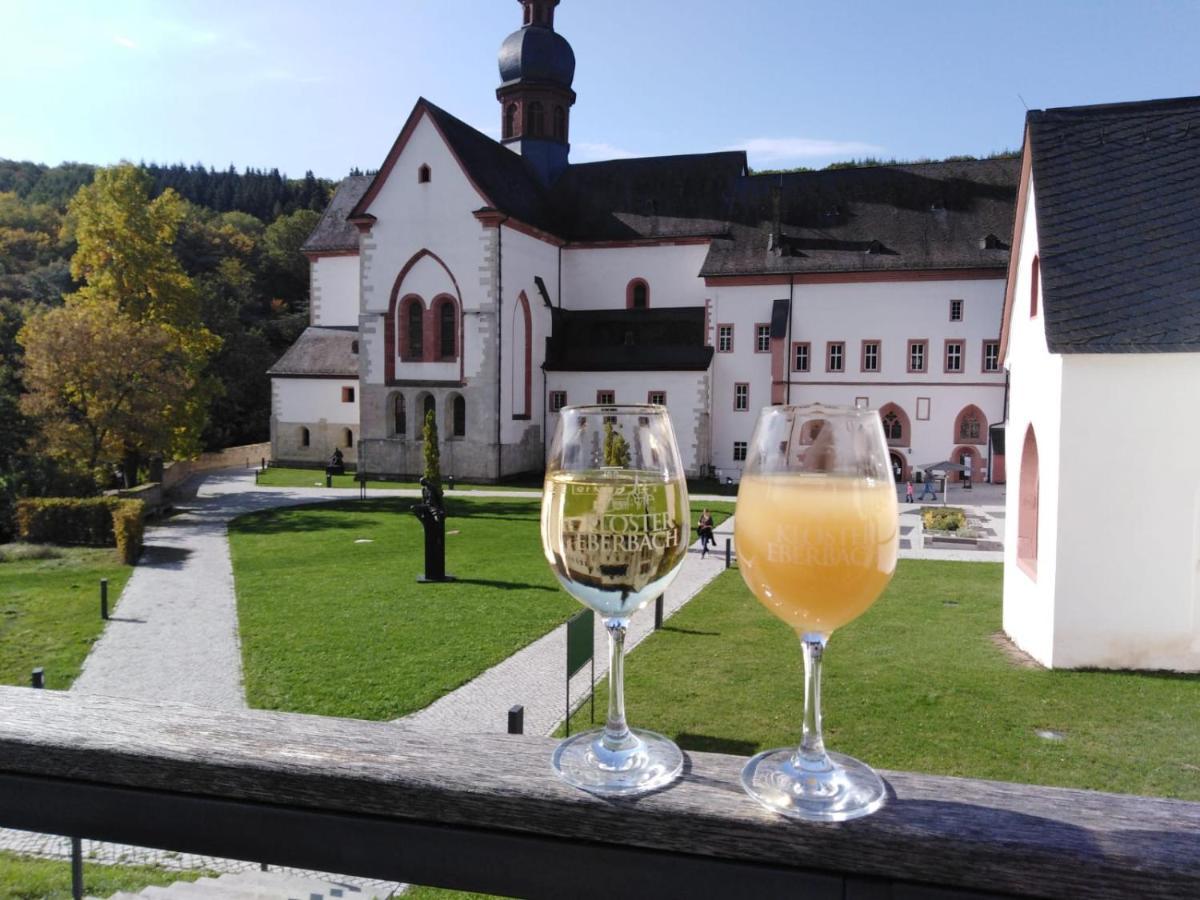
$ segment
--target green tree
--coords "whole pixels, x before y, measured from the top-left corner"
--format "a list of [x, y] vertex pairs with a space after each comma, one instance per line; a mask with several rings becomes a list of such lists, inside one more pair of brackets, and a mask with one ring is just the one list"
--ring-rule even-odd
[[604, 454], [605, 466], [622, 467], [629, 465], [630, 449], [627, 441], [613, 426], [611, 422], [605, 421], [604, 426]]
[[440, 489], [441, 484], [440, 461], [440, 454], [437, 423], [434, 410], [430, 410], [426, 413], [423, 431], [424, 476], [432, 486]]
[[264, 261], [264, 271], [272, 286], [273, 296], [285, 301], [294, 308], [303, 307], [307, 301], [309, 282], [309, 263], [300, 250], [322, 215], [306, 208], [278, 218], [265, 229], [262, 242]]

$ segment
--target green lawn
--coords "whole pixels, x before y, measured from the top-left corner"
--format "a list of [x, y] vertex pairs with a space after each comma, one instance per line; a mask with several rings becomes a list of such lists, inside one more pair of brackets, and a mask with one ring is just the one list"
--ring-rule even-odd
[[[44, 667], [46, 688], [67, 689], [75, 679], [90, 649], [104, 628], [99, 606], [99, 580], [108, 578], [110, 609], [114, 606], [132, 569], [120, 563], [113, 548], [67, 548], [12, 544], [0, 547], [0, 684], [28, 685], [33, 667]], [[21, 558], [24, 554], [51, 554], [53, 558]]]
[[[265, 486], [284, 487], [324, 487], [326, 478], [323, 469], [314, 469], [279, 467], [271, 467], [257, 473], [257, 483]], [[541, 477], [531, 480], [526, 479], [515, 483], [495, 484], [467, 483], [456, 483], [454, 490], [520, 491], [540, 491], [542, 487]], [[420, 490], [420, 484], [415, 480], [390, 480], [369, 478], [368, 488]], [[332, 487], [357, 490], [359, 485], [353, 473], [340, 476], [333, 476]], [[443, 482], [448, 494], [453, 494]]]
[[[8, 900], [68, 900], [72, 897], [70, 861], [66, 860], [48, 860], [0, 851], [0, 896]], [[168, 885], [178, 881], [194, 881], [208, 873], [200, 871], [174, 871], [151, 866], [114, 866], [91, 864], [84, 860], [84, 889], [87, 896], [108, 897], [121, 891], [136, 892], [153, 885]]]
[[[989, 564], [901, 560], [896, 577], [882, 599], [861, 618], [833, 636], [826, 659], [824, 691], [826, 744], [883, 768], [1200, 800], [1196, 710], [1200, 708], [1200, 677], [1152, 673], [1050, 671], [1016, 666], [992, 640], [1000, 628], [1001, 566]], [[729, 571], [629, 656], [626, 693], [630, 723], [671, 734], [684, 748], [749, 755], [760, 750], [799, 742], [803, 667], [798, 644], [791, 630], [770, 616], [751, 596], [736, 571]], [[1039, 729], [1064, 734], [1060, 742], [1038, 737]], [[588, 727], [586, 708], [575, 725]], [[597, 704], [603, 706], [607, 692], [601, 688]]]
[[248, 701], [254, 707], [369, 719], [392, 719], [422, 708], [551, 630], [580, 608], [561, 590], [540, 552], [538, 500], [449, 497], [447, 504], [447, 572], [460, 578], [454, 584], [418, 585], [415, 580], [423, 571], [423, 542], [411, 499], [352, 500], [259, 513], [237, 519], [230, 528]]

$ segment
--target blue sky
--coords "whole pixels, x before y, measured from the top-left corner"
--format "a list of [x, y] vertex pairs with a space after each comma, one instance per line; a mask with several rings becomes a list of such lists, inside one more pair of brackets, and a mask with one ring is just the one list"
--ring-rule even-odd
[[[1086, 0], [1003, 3], [835, 0], [562, 0], [557, 25], [576, 50], [578, 101], [572, 113], [573, 160], [746, 148], [753, 167], [816, 166], [847, 157], [938, 157], [1019, 147], [1025, 103], [1031, 108], [1200, 94], [1196, 39], [1200, 32], [1200, 0]], [[296, 177], [309, 168], [325, 178], [379, 165], [417, 97], [423, 95], [487, 133], [499, 133], [496, 54], [502, 39], [521, 24], [517, 0], [360, 0], [354, 3], [207, 0], [71, 2], [0, 0], [5, 52], [0, 55], [0, 157], [46, 162], [138, 160], [279, 168]]]

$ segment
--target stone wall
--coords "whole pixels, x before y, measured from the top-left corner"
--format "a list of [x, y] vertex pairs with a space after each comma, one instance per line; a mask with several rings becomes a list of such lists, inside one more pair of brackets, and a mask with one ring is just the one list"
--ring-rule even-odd
[[238, 467], [251, 468], [259, 466], [262, 459], [271, 460], [271, 442], [227, 448], [220, 451], [205, 453], [192, 460], [174, 461], [165, 465], [162, 483], [162, 489], [168, 491], [176, 487], [191, 475], [199, 472]]

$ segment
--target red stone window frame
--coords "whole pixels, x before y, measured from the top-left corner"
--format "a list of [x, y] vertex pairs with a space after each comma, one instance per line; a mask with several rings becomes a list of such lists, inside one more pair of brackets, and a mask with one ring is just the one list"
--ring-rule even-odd
[[341, 402], [346, 403], [353, 403], [355, 400], [355, 388], [351, 386], [343, 386], [341, 389]]
[[649, 404], [666, 405], [667, 399], [666, 401], [667, 395], [666, 391], [660, 390], [649, 390], [647, 394], [647, 401]]
[[[458, 358], [459, 338], [459, 319], [456, 299], [447, 294], [436, 296], [431, 307], [431, 323], [434, 328], [432, 348], [435, 352], [431, 356], [438, 361], [453, 361]], [[446, 308], [450, 309], [450, 318], [446, 317]], [[430, 330], [427, 324], [426, 331]]]
[[[826, 373], [841, 373], [845, 372], [845, 341], [831, 341], [826, 343], [825, 366]], [[835, 368], [835, 358], [837, 363]]]
[[[861, 342], [860, 361], [860, 371], [864, 373], [877, 373], [881, 371], [882, 361], [882, 341], [879, 339], [866, 339]], [[869, 346], [874, 346], [874, 366], [868, 366], [868, 350]]]
[[556, 390], [549, 392], [549, 411], [552, 413], [557, 413], [564, 407], [568, 405], [568, 395], [566, 391]]
[[[906, 364], [907, 372], [911, 374], [923, 374], [927, 373], [929, 368], [928, 351], [928, 339], [911, 339], [907, 341]], [[913, 367], [914, 349], [918, 347], [921, 349], [921, 365], [918, 369]]]
[[[986, 445], [988, 440], [988, 421], [986, 416], [980, 408], [973, 404], [969, 404], [960, 411], [954, 422], [952, 439], [954, 444], [965, 445]], [[978, 432], [974, 434], [964, 432], [964, 427], [969, 417], [976, 420], [978, 424]]]
[[422, 164], [418, 169], [418, 184], [427, 184], [431, 182], [431, 167], [427, 164]]
[[734, 325], [731, 323], [719, 323], [717, 326], [717, 344], [716, 351], [722, 353], [732, 353], [734, 348]]
[[[398, 354], [403, 362], [423, 362], [426, 336], [424, 300], [417, 295], [411, 294], [405, 296], [398, 305], [397, 327]], [[412, 326], [419, 322], [421, 331], [414, 346]], [[414, 317], [412, 311], [414, 307], [420, 312]], [[420, 347], [419, 352], [413, 353], [415, 347]]]
[[1038, 450], [1034, 426], [1030, 424], [1026, 430], [1021, 457], [1019, 485], [1016, 559], [1018, 567], [1033, 580], [1037, 581], [1039, 497], [1040, 487]]
[[892, 447], [904, 447], [911, 446], [912, 438], [912, 427], [907, 413], [897, 404], [888, 402], [881, 407], [878, 412], [882, 423], [887, 444]]
[[749, 411], [749, 398], [750, 386], [748, 382], [737, 382], [734, 386], [734, 396], [733, 407], [734, 411]]
[[[988, 374], [994, 374], [1001, 371], [1000, 360], [1000, 340], [983, 340], [981, 347], [981, 373]], [[993, 354], [994, 366], [989, 368], [988, 364], [989, 358], [989, 348]]]
[[615, 390], [609, 389], [599, 389], [596, 393], [596, 403], [600, 405], [615, 405]]
[[[806, 373], [811, 371], [811, 347], [810, 342], [793, 342], [791, 362], [793, 372], [797, 372]], [[801, 349], [803, 352], [803, 366], [800, 365], [801, 361]]]
[[[961, 339], [953, 338], [944, 340], [943, 365], [943, 370], [944, 374], [963, 374], [965, 371], [965, 354], [966, 342]], [[951, 367], [951, 349], [957, 346], [957, 367]]]
[[964, 300], [957, 298], [949, 300], [949, 322], [960, 322], [964, 321]]
[[[648, 283], [645, 279], [639, 278], [634, 278], [627, 284], [626, 293], [626, 308], [631, 310], [634, 309], [646, 309], [650, 308], [650, 291]], [[637, 305], [636, 300], [639, 287], [643, 291], [641, 298], [643, 302], [641, 306]]]
[[770, 323], [756, 323], [755, 328], [755, 353], [771, 353], [771, 346]]
[[1035, 255], [1032, 261], [1031, 266], [1030, 301], [1030, 319], [1038, 316], [1039, 306], [1040, 280], [1040, 257]]

